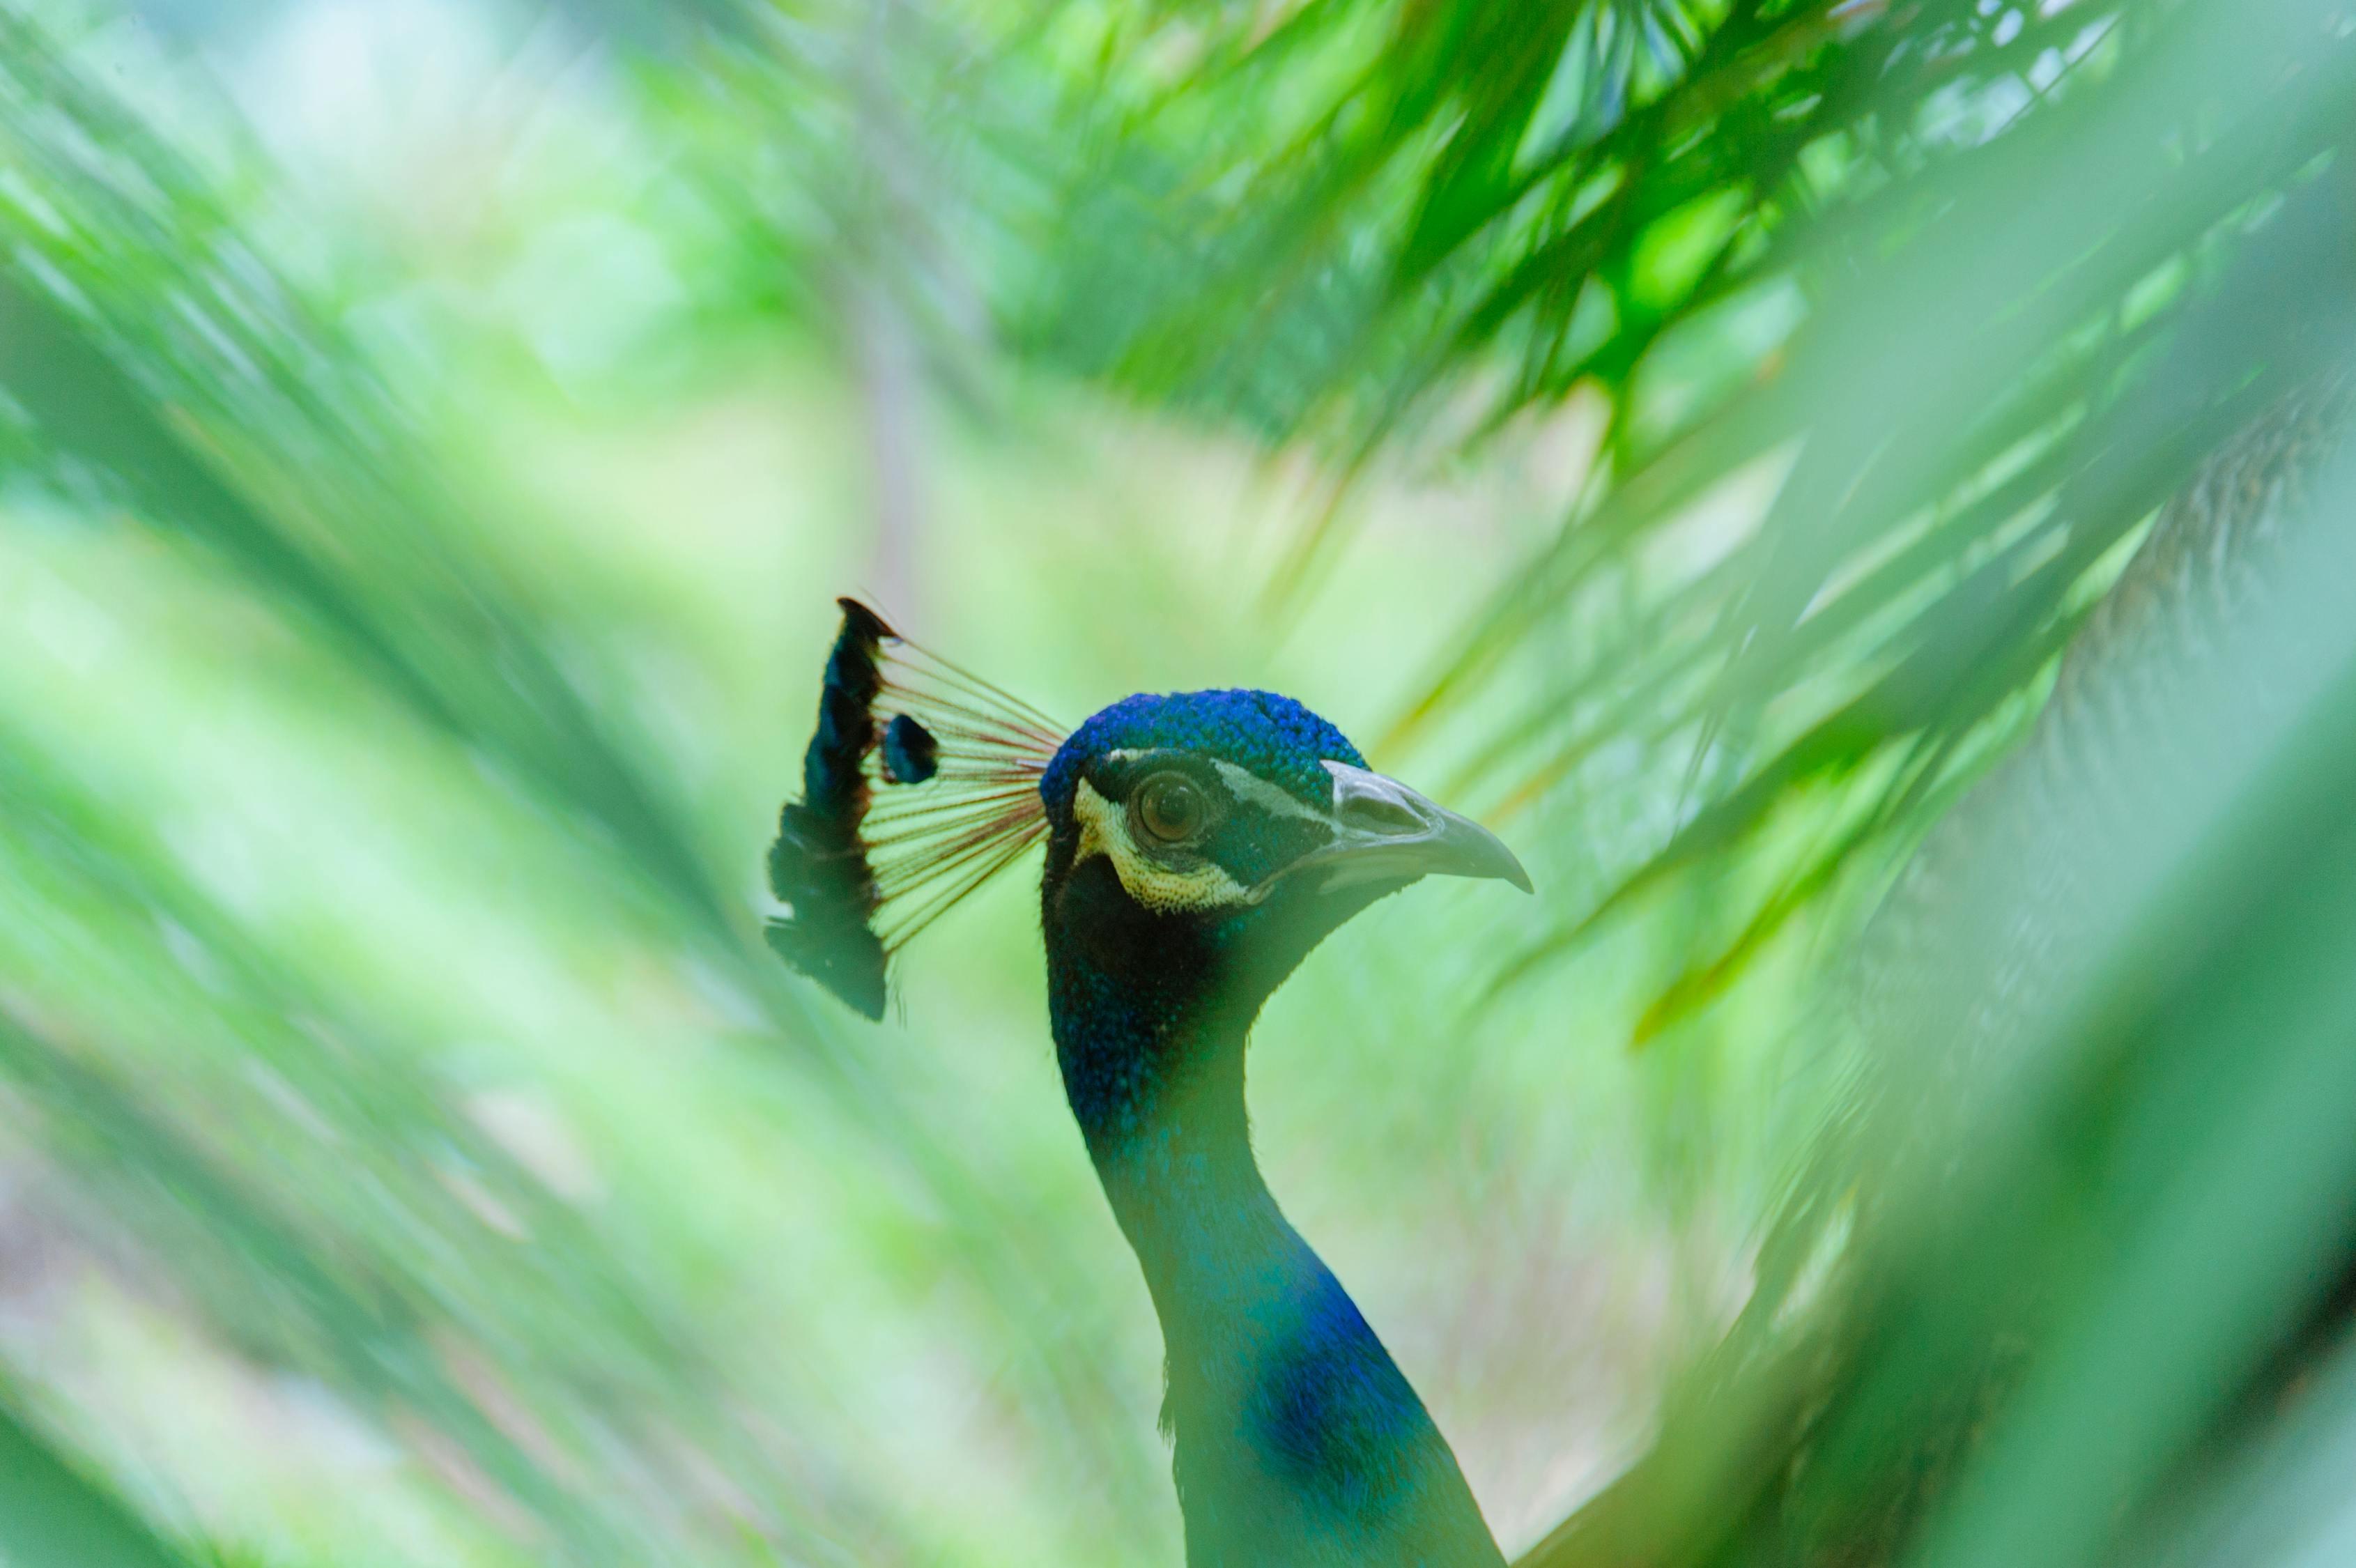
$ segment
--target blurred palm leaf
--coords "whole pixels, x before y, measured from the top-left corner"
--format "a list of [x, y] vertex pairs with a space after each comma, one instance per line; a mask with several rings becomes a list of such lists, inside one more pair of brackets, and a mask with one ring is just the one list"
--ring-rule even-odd
[[[75, 766], [70, 734], [10, 734], [0, 745], [0, 845], [23, 899], [5, 935], [17, 978], [0, 1009], [0, 1070], [29, 1112], [24, 1125], [100, 1226], [117, 1226], [239, 1355], [326, 1385], [416, 1452], [493, 1535], [530, 1541], [545, 1560], [643, 1563], [695, 1542], [715, 1561], [837, 1560], [846, 1537], [889, 1559], [913, 1554], [905, 1509], [863, 1491], [851, 1465], [780, 1446], [699, 1348], [723, 1337], [657, 1290], [413, 1059], [393, 1030], [185, 873], [187, 849], [134, 825], [138, 811]], [[381, 723], [388, 756], [421, 746], [562, 839], [611, 933], [718, 993], [787, 1087], [829, 1106], [921, 1200], [942, 1255], [998, 1322], [1037, 1323], [1079, 1294], [1063, 1253], [1009, 1251], [1011, 1199], [973, 1178], [907, 1092], [847, 1049], [751, 937], [756, 846], [716, 839], [601, 665], [486, 547], [486, 531], [426, 459], [424, 435], [352, 339], [246, 235], [243, 215], [16, 10], [0, 11], [0, 133], [11, 167], [0, 205], [0, 376], [10, 498], [151, 533], [204, 580], [259, 607], [289, 636], [287, 660]], [[1115, 1400], [1086, 1355], [1030, 1355], [993, 1372], [1015, 1396], [1062, 1408], [1058, 1430], [1077, 1434]], [[778, 1348], [786, 1384], [798, 1376], [792, 1346]]]
[[29, 22], [0, 15], [0, 133], [22, 182], [5, 213], [12, 264], [0, 282], [0, 317], [9, 346], [5, 382], [41, 462], [112, 486], [134, 520], [209, 547], [285, 611], [302, 616], [427, 721], [492, 757], [601, 829], [654, 880], [725, 933], [731, 918], [698, 845], [681, 840], [677, 810], [552, 656], [545, 631], [488, 561], [465, 548], [454, 499], [398, 453], [399, 420], [354, 349], [273, 272], [192, 170], [78, 77]]
[[[765, 305], [830, 271], [920, 323], [964, 324], [962, 287], [984, 289], [1033, 355], [1151, 397], [1332, 443], [1347, 472], [1423, 449], [1483, 451], [1588, 385], [1610, 400], [1598, 478], [1478, 617], [1393, 731], [1500, 815], [1687, 782], [1669, 831], [1566, 897], [1499, 982], [1557, 971], [1587, 936], [1666, 892], [1700, 912], [1634, 1028], [1661, 1039], [1706, 1015], [1792, 932], [1846, 939], [1888, 869], [2034, 725], [2048, 680], [2155, 513], [2222, 444], [2345, 355], [2353, 53], [2327, 0], [2014, 6], [1581, 0], [1525, 7], [1325, 0], [1290, 7], [1113, 6], [999, 27], [897, 6], [927, 86], [958, 82], [978, 36], [1000, 94], [907, 99], [894, 55], [770, 14], [652, 85], [717, 209], [738, 203], [740, 286]], [[2174, 789], [2085, 875], [2110, 918], [1993, 1064], [1955, 1035], [2004, 947], [2001, 875], [1947, 927], [1964, 958], [1922, 998], [1942, 1026], [1887, 1043], [1765, 1248], [1751, 1312], [1670, 1411], [1661, 1448], [1539, 1561], [1854, 1561], [1897, 1542], [1954, 1562], [2089, 1561], [2117, 1530], [2228, 1542], [2307, 1506], [2268, 1455], [2301, 1431], [2345, 1426], [2339, 1373], [2290, 1410], [2263, 1358], [2322, 1335], [2348, 1179], [2328, 1116], [2346, 1102], [2340, 976], [2347, 664], [2326, 592], [2346, 563], [2311, 558], [2276, 629], [2179, 701], [2186, 734], [2238, 766]], [[0, 1060], [38, 1146], [243, 1355], [325, 1381], [423, 1452], [543, 1561], [649, 1561], [692, 1542], [716, 1559], [939, 1556], [897, 1498], [744, 1425], [695, 1316], [593, 1237], [366, 1012], [273, 947], [53, 733], [7, 736], [0, 848], [16, 888]], [[589, 843], [566, 884], [654, 963], [707, 966], [749, 1023], [945, 1217], [928, 1234], [1009, 1323], [1053, 1325], [1077, 1287], [906, 1097], [834, 1038], [752, 944], [730, 866], [752, 858], [700, 821], [597, 662], [497, 559], [356, 345], [249, 244], [230, 205], [18, 16], [0, 15], [0, 376], [12, 482], [162, 541], [261, 605], [340, 696], [380, 705], [389, 741], [477, 762], [526, 817]], [[1072, 1473], [1089, 1461], [1103, 1372], [1040, 1329], [1006, 1380], [1062, 1420]], [[355, 1183], [288, 1107], [382, 1141], [387, 1168]], [[1278, 573], [1280, 601], [1332, 561], [1350, 513], [1335, 506]], [[818, 148], [818, 219], [744, 175]], [[942, 174], [894, 161], [978, 100]], [[1696, 509], [1744, 488], [1775, 499], [1738, 526], [1695, 527]], [[2236, 679], [2297, 693], [2269, 728], [2235, 713]], [[2115, 746], [2110, 767], [2184, 779], [2144, 738]], [[714, 1541], [740, 1518], [712, 1497], [755, 1497], [764, 1541]], [[539, 1239], [519, 1258], [486, 1213]], [[1895, 1487], [1910, 1466], [1954, 1487]]]
[[104, 1486], [84, 1476], [13, 1415], [0, 1411], [0, 1546], [9, 1561], [33, 1568], [70, 1568], [100, 1563], [129, 1568], [185, 1568], [186, 1560], [160, 1540]]
[[[1543, 963], [1639, 891], [1777, 850], [1772, 813], [1799, 786], [1859, 780], [1871, 823], [1832, 859], [1771, 879], [1828, 893], [1889, 862], [2007, 726], [2139, 526], [2231, 430], [2313, 372], [2321, 324], [2343, 315], [2340, 177], [2352, 62], [2328, 4], [1990, 6], [1935, 1], [1910, 5], [1562, 5], [1504, 19], [1473, 5], [1313, 7], [1327, 33], [1376, 30], [1384, 41], [1279, 156], [1242, 135], [1190, 188], [1250, 192], [1204, 247], [1215, 286], [1169, 306], [1131, 351], [1139, 384], [1181, 393], [1237, 353], [1299, 360], [1266, 323], [1344, 310], [1349, 341], [1289, 411], [1290, 424], [1338, 414], [1360, 451], [1425, 408], [1482, 440], [1590, 381], [1612, 392], [1606, 478], [1461, 637], [1457, 651], [1385, 741], [1470, 757], [1459, 778], [1514, 810], [1595, 775], [1588, 764], [1641, 715], [1646, 747], [1680, 746], [1700, 770], [1692, 821], [1506, 968]], [[1786, 897], [1741, 913], [1663, 1004], [1721, 990], [1766, 932], [1815, 901]], [[1676, 542], [1691, 507], [1746, 474], [1781, 478], [1760, 525], [1700, 547]], [[1578, 636], [1630, 591], [1653, 607], [1615, 636]], [[1074, 294], [1123, 286], [1101, 275], [1071, 284]]]
[[[2334, 585], [2349, 566], [2351, 482], [2341, 424], [2330, 447], [2303, 456], [2324, 474], [2244, 490], [2296, 497], [2273, 519], [2240, 518], [2251, 533], [2223, 570], [2179, 574], [2164, 553], [2134, 579], [2165, 610], [2076, 674], [2066, 713], [1925, 852], [1938, 886], [1892, 906], [1922, 954], [1896, 977], [1905, 993], [1866, 1015], [1877, 1080], [1762, 1256], [1760, 1286], [1732, 1334], [1676, 1402], [1654, 1454], [1528, 1558], [1553, 1568], [1588, 1563], [2296, 1561], [2309, 1531], [2336, 1528], [2329, 1509], [2257, 1475], [2294, 1476], [2286, 1435], [2346, 1442], [2343, 1376], [2356, 1255], [2346, 1123], [2355, 1007], [2340, 952], [2356, 918], [2341, 846], [2356, 654]], [[2198, 1536], [2244, 1543], [2216, 1557], [2185, 1544]]]
[[[1365, 456], [1417, 426], [1478, 451], [1587, 383], [1610, 399], [1601, 472], [1381, 744], [1423, 746], [1502, 812], [1687, 779], [1688, 806], [1651, 852], [1612, 869], [1500, 971], [1501, 984], [1555, 970], [1603, 923], [1680, 887], [1710, 913], [1634, 1026], [1649, 1041], [1705, 1012], [1796, 928], [1842, 972], [1888, 872], [2032, 730], [2055, 668], [2169, 499], [2246, 521], [2284, 510], [2277, 469], [2216, 456], [2237, 435], [2278, 427], [2347, 361], [2356, 316], [2346, 169], [2356, 57], [2335, 4], [1761, 5], [1732, 0], [1646, 33], [1626, 7], [1315, 6], [1335, 59], [1361, 50], [1333, 89], [1287, 58], [1322, 109], [1274, 155], [1255, 124], [1191, 178], [1215, 286], [1173, 301], [1099, 368], [1148, 392], [1217, 403], [1283, 348], [1290, 318], [1339, 328], [1271, 423]], [[2180, 616], [2138, 651], [2211, 661], [2192, 687], [2126, 688], [2135, 725], [2063, 725], [2032, 803], [2076, 831], [1991, 836], [1984, 811], [1958, 818], [1947, 855], [1990, 858], [1955, 907], [1894, 906], [1916, 950], [1886, 983], [1910, 999], [1850, 1047], [1832, 1006], [1814, 1052], [1855, 1075], [1847, 1112], [1767, 1237], [1759, 1291], [1643, 1466], [1532, 1557], [1537, 1563], [2090, 1562], [2182, 1522], [2169, 1494], [2271, 1440], [2288, 1343], [2328, 1352], [2351, 1176], [2321, 1129], [2346, 1115], [2344, 967], [2293, 936], [2312, 917], [2345, 938], [2344, 876], [2306, 858], [2334, 839], [2346, 650], [2322, 598], [2295, 593], [2226, 627]], [[2345, 473], [2286, 529], [2326, 536], [2287, 570], [2340, 581]], [[2163, 522], [2153, 548], [2197, 597], [2243, 569], [2224, 543], [2200, 557]], [[2299, 735], [2250, 733], [2236, 707], [2266, 679], [2303, 693]], [[2069, 979], [2019, 995], [2025, 940], [2067, 947]], [[1301, 542], [1282, 588], [1299, 588], [1334, 542], [1335, 509]], [[1743, 488], [1773, 497], [1738, 526], [1694, 523]], [[2206, 1524], [2229, 1539], [2264, 1512]], [[2057, 908], [2052, 878], [2087, 879]]]

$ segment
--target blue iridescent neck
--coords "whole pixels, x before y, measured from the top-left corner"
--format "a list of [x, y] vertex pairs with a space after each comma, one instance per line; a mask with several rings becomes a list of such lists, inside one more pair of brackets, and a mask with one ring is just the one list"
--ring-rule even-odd
[[[1265, 1185], [1251, 1148], [1245, 1099], [1245, 1044], [1258, 999], [1223, 996], [1215, 984], [1165, 985], [1109, 972], [1089, 955], [1063, 951], [1050, 942], [1050, 1019], [1066, 1094], [1116, 1216], [1139, 1256], [1165, 1322], [1191, 1303], [1203, 1268], [1226, 1268], [1239, 1252], [1308, 1251], [1284, 1221]], [[1226, 966], [1207, 952], [1173, 969], [1197, 978]]]
[[1454, 1460], [1424, 1408], [1343, 1288], [1280, 1212], [1253, 1157], [1245, 1100], [1245, 1040], [1255, 1015], [1307, 943], [1273, 954], [1212, 928], [1130, 929], [1143, 915], [1114, 895], [1100, 858], [1083, 865], [1048, 896], [1050, 1015], [1066, 1091], [1109, 1202], [1140, 1262], [1164, 1334], [1167, 1380], [1164, 1415], [1186, 1530], [1188, 1568], [1269, 1568], [1270, 1564], [1498, 1565], [1501, 1562]]

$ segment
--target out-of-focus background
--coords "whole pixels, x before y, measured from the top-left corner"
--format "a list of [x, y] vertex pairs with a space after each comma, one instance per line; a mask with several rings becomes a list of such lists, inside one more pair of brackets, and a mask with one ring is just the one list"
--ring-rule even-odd
[[[1697, 1561], [1859, 1562], [1893, 1472], [1962, 1476], [1891, 1539], [1944, 1561], [2344, 1561], [2311, 1455], [2346, 1451], [2348, 1411], [2249, 1391], [2295, 1345], [2304, 1388], [2350, 1381], [2313, 1337], [2347, 1237], [2344, 862], [2334, 852], [2348, 620], [2334, 451], [2351, 307], [2351, 16], [2323, 0], [1173, 4], [1172, 0], [305, 0], [0, 6], [0, 1560], [14, 1564], [1175, 1563], [1152, 1314], [1066, 1116], [1047, 1044], [1027, 861], [910, 950], [885, 1026], [857, 1021], [763, 950], [761, 857], [808, 734], [838, 592], [1070, 723], [1136, 689], [1268, 685], [1331, 716], [1382, 766], [1497, 826], [1530, 864], [1540, 898], [1439, 886], [1387, 902], [1326, 946], [1262, 1021], [1251, 1098], [1263, 1165], [1433, 1409], [1511, 1557], [1645, 1454], [1699, 1452], [1747, 1424], [1808, 1429], [1805, 1508], [1685, 1545]], [[1924, 1460], [1901, 1442], [1996, 1344], [2026, 1348], [1963, 1404], [1991, 1457]], [[1700, 1462], [1684, 1516], [1758, 1520], [1804, 1468]], [[2034, 764], [2029, 839], [1968, 807]], [[2092, 719], [2068, 730], [2063, 650], [2094, 638]], [[1811, 1357], [1744, 1354], [1840, 1296]], [[1965, 832], [1950, 883], [1900, 868]], [[1807, 1361], [1782, 1403], [1740, 1379]]]

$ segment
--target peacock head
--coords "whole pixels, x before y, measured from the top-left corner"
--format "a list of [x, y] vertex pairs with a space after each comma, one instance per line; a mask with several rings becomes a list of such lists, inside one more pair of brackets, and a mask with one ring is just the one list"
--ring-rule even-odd
[[[1337, 728], [1294, 700], [1269, 692], [1227, 690], [1129, 697], [1095, 714], [1060, 746], [1039, 781], [1048, 826], [1042, 915], [1057, 990], [1086, 993], [1106, 983], [1133, 1003], [1173, 1015], [1214, 1009], [1249, 1015], [1318, 941], [1372, 903], [1428, 875], [1500, 878], [1529, 889], [1520, 863], [1491, 832], [1377, 772]], [[1057, 1005], [1086, 1004], [1087, 995], [1057, 995]]]
[[785, 807], [769, 864], [772, 888], [787, 910], [766, 930], [779, 954], [871, 1017], [884, 1012], [889, 959], [928, 922], [1044, 838], [1043, 916], [1055, 1032], [1076, 1111], [1095, 1129], [1127, 1120], [1207, 1041], [1235, 1047], [1265, 998], [1322, 939], [1377, 899], [1430, 875], [1496, 878], [1530, 887], [1515, 857], [1490, 832], [1374, 770], [1338, 729], [1291, 699], [1258, 691], [1213, 691], [1124, 698], [1070, 732], [1001, 690], [907, 642], [862, 605], [844, 600], [844, 624], [827, 666], [816, 732], [804, 757], [804, 798]]

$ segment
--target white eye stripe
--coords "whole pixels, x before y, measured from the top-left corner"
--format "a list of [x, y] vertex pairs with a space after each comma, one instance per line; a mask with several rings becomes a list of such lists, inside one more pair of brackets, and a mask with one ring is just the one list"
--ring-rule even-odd
[[1331, 818], [1243, 768], [1214, 758], [1210, 763], [1224, 785], [1238, 801], [1248, 803], [1269, 814], [1329, 825]]
[[[1239, 766], [1216, 758], [1205, 759], [1234, 799], [1269, 813], [1330, 826], [1330, 815], [1304, 803], [1288, 792]], [[1107, 761], [1128, 763], [1152, 754], [1146, 748], [1116, 748], [1104, 753]]]

